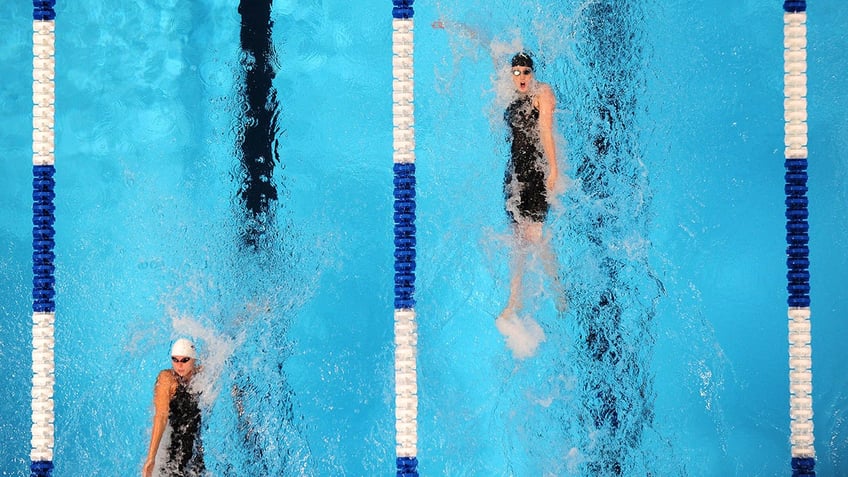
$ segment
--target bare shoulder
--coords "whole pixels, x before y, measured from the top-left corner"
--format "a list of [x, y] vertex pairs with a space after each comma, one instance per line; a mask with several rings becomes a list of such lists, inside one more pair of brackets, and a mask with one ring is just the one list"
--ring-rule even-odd
[[177, 379], [174, 372], [169, 369], [164, 369], [158, 374], [156, 382], [154, 386], [154, 402], [156, 402], [163, 406], [172, 398], [178, 385]]
[[538, 93], [537, 95], [540, 106], [554, 108], [556, 104], [556, 98], [550, 85], [546, 83], [540, 83]]
[[156, 384], [159, 385], [170, 385], [176, 383], [176, 378], [172, 370], [168, 369], [163, 369], [158, 373]]

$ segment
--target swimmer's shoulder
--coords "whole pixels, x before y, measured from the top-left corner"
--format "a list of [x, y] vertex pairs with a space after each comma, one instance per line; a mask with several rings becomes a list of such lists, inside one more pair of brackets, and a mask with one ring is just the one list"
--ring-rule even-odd
[[177, 379], [175, 374], [172, 369], [162, 369], [157, 376], [156, 385], [157, 386], [163, 385], [169, 388], [175, 388], [177, 384]]
[[539, 105], [556, 106], [556, 98], [550, 85], [546, 83], [540, 83], [537, 90], [536, 99]]

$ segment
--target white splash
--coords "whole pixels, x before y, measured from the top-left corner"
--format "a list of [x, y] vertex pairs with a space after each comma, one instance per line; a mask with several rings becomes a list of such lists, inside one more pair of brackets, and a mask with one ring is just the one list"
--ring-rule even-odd
[[523, 359], [534, 356], [540, 343], [546, 340], [544, 332], [540, 326], [531, 316], [519, 317], [513, 312], [508, 311], [497, 318], [495, 324], [501, 334], [505, 337], [507, 346], [512, 352], [513, 356], [517, 359]]
[[234, 337], [224, 336], [218, 333], [214, 329], [208, 328], [191, 316], [180, 316], [172, 314], [172, 326], [176, 335], [189, 337], [195, 342], [199, 352], [198, 363], [202, 368], [202, 372], [197, 373], [190, 384], [194, 389], [200, 391], [199, 399], [202, 408], [209, 409], [217, 398], [220, 391], [220, 384], [219, 379], [227, 365], [227, 362], [234, 352], [244, 342], [244, 334]]

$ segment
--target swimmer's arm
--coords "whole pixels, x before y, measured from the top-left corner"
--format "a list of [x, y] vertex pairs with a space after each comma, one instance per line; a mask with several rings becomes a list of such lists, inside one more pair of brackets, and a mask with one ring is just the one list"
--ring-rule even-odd
[[558, 174], [557, 154], [556, 145], [554, 137], [554, 111], [556, 107], [556, 99], [551, 89], [548, 85], [543, 85], [539, 93], [538, 98], [540, 137], [541, 145], [549, 167], [547, 176], [546, 185], [548, 192], [553, 191]]
[[441, 29], [450, 32], [455, 32], [458, 36], [475, 41], [479, 45], [488, 45], [490, 42], [489, 35], [479, 29], [470, 26], [464, 23], [439, 18], [431, 23], [431, 27], [434, 29]]
[[153, 426], [148, 454], [142, 472], [142, 477], [151, 477], [155, 464], [155, 459], [168, 419], [169, 408], [172, 391], [175, 381], [174, 377], [170, 370], [164, 370], [160, 372], [154, 387], [154, 399], [153, 397], [154, 411]]

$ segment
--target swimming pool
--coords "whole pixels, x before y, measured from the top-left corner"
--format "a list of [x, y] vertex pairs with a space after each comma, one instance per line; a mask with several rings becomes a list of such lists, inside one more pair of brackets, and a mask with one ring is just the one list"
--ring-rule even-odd
[[[782, 2], [745, 1], [719, 6], [687, 2], [572, 1], [416, 3], [416, 114], [418, 173], [419, 458], [422, 475], [583, 475], [625, 465], [624, 475], [781, 475], [789, 473], [782, 131]], [[210, 468], [218, 475], [374, 475], [394, 473], [392, 297], [390, 4], [278, 1], [272, 7], [276, 114], [265, 119], [276, 153], [270, 214], [251, 218], [240, 193], [254, 184], [241, 161], [250, 116], [240, 42], [241, 16], [231, 2], [144, 1], [113, 8], [89, 0], [57, 5], [57, 296], [56, 475], [135, 473], [143, 460], [150, 428], [152, 383], [176, 334], [194, 335], [219, 379], [210, 390], [205, 440]], [[516, 361], [491, 323], [506, 300], [508, 233], [500, 196], [505, 153], [493, 62], [523, 44], [537, 52], [542, 65], [537, 75], [553, 85], [561, 105], [557, 117], [570, 185], [549, 227], [571, 306], [562, 318], [544, 298], [532, 301], [546, 337], [534, 357]], [[814, 373], [819, 475], [841, 475], [848, 468], [842, 347], [846, 308], [839, 285], [846, 280], [846, 103], [844, 11], [833, 0], [816, 2], [809, 12], [810, 184]], [[25, 476], [29, 451], [31, 172], [31, 6], [6, 2], [0, 9], [4, 108], [0, 235], [3, 245], [0, 357], [8, 398], [0, 402], [0, 473]], [[595, 363], [589, 332], [614, 342], [620, 361]], [[597, 91], [615, 91], [610, 126], [596, 120]], [[597, 389], [625, 408], [614, 426]], [[240, 415], [233, 390], [243, 397]]]

